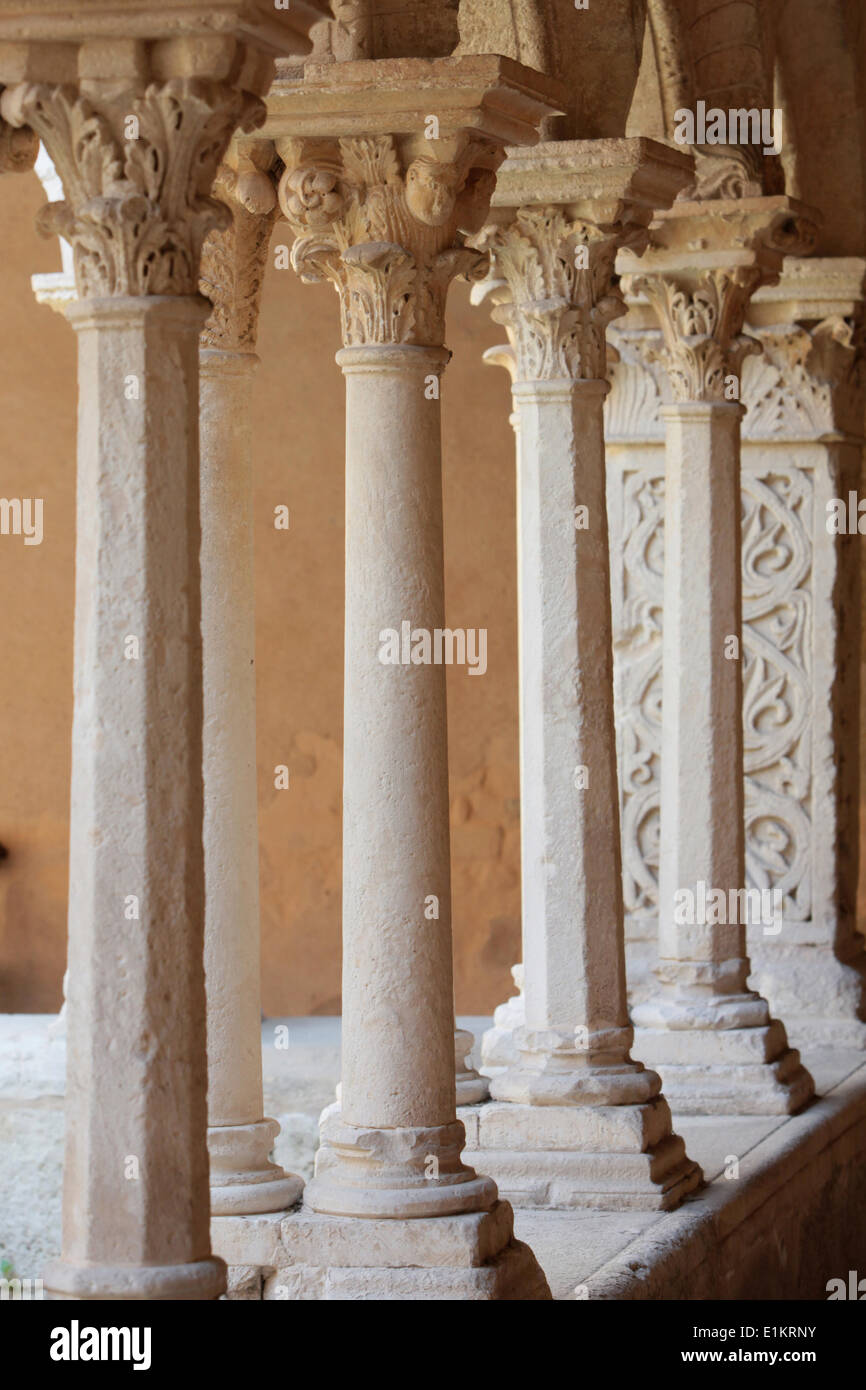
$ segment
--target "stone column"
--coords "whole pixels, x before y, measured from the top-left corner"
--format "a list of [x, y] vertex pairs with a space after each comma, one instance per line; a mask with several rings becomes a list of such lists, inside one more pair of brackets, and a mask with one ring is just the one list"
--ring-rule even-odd
[[518, 419], [518, 542], [524, 1023], [515, 1036], [519, 1059], [491, 1079], [491, 1103], [478, 1109], [468, 1141], [508, 1198], [532, 1206], [568, 1207], [598, 1205], [671, 1208], [701, 1181], [673, 1129], [659, 1078], [629, 1056], [634, 1035], [627, 1014], [613, 700], [611, 620], [602, 405], [606, 394], [605, 328], [625, 308], [614, 284], [614, 259], [619, 245], [642, 246], [654, 207], [667, 206], [691, 174], [691, 160], [650, 141], [556, 142], [513, 153], [500, 171], [490, 225], [479, 242], [492, 251], [497, 318], [506, 325], [517, 360], [513, 396]]
[[274, 156], [270, 142], [248, 142], [244, 151], [233, 148], [234, 166], [223, 164], [215, 189], [232, 212], [228, 229], [210, 234], [203, 251], [201, 287], [214, 306], [201, 338], [200, 364], [202, 629], [204, 685], [203, 774], [204, 778], [205, 964], [207, 995], [209, 1149], [213, 1246], [236, 1266], [256, 1263], [242, 1254], [246, 1224], [221, 1219], [285, 1210], [299, 1199], [304, 1183], [268, 1160], [279, 1125], [263, 1117], [255, 700], [255, 621], [252, 452], [252, 377], [259, 360], [254, 351], [261, 288], [276, 206], [276, 189], [267, 169]]
[[639, 1046], [660, 1072], [673, 1106], [685, 1113], [786, 1113], [798, 1109], [813, 1095], [813, 1082], [763, 998], [748, 988], [749, 963], [746, 952], [741, 651], [742, 633], [740, 537], [740, 366], [745, 355], [758, 347], [741, 333], [747, 304], [760, 283], [778, 276], [785, 244], [804, 209], [783, 197], [682, 203], [659, 217], [652, 230], [652, 244], [630, 285], [647, 296], [660, 321], [674, 403], [662, 409], [666, 424], [665, 547], [658, 993], [635, 1009]]
[[[863, 939], [856, 920], [858, 763], [856, 738], [859, 668], [848, 656], [859, 649], [859, 540], [834, 531], [827, 511], [859, 485], [863, 439], [862, 301], [866, 263], [860, 258], [787, 257], [778, 283], [758, 289], [749, 303], [745, 323], [762, 348], [742, 361], [742, 529], [745, 845], [747, 887], [778, 895], [782, 928], [749, 922], [746, 935], [753, 980], [797, 1046], [866, 1046]], [[613, 388], [608, 404], [609, 509], [612, 555], [621, 557], [614, 587], [615, 649], [624, 841], [628, 984], [635, 1002], [645, 999], [655, 983], [657, 885], [653, 828], [657, 826], [659, 797], [664, 493], [664, 424], [659, 411], [672, 398], [657, 348], [659, 328], [644, 326], [648, 306], [641, 296], [617, 327]]]
[[[445, 299], [453, 277], [472, 273], [482, 256], [464, 246], [461, 230], [479, 230], [506, 138], [531, 139], [544, 110], [544, 80], [503, 59], [476, 59], [307, 66], [304, 85], [276, 95], [268, 130], [308, 131], [308, 138], [275, 139], [287, 168], [280, 185], [281, 207], [296, 236], [292, 260], [305, 280], [331, 279], [340, 294], [344, 348], [338, 355], [347, 388], [343, 915], [343, 1043], [341, 1101], [324, 1112], [315, 1175], [305, 1195], [312, 1214], [283, 1221], [283, 1242], [293, 1263], [308, 1267], [294, 1296], [327, 1296], [336, 1279], [345, 1298], [367, 1287], [376, 1264], [380, 1297], [545, 1297], [546, 1284], [529, 1250], [513, 1242], [510, 1207], [498, 1201], [495, 1184], [463, 1163], [464, 1126], [456, 1119], [446, 710], [441, 635], [445, 627], [439, 379], [450, 355], [443, 346]], [[429, 138], [429, 115], [438, 112], [436, 138]]]
[[143, 5], [130, 4], [105, 38], [99, 18], [41, 8], [33, 29], [50, 24], [53, 43], [27, 46], [30, 19], [16, 20], [15, 41], [1, 45], [2, 113], [13, 126], [28, 125], [41, 137], [63, 181], [65, 201], [51, 205], [43, 225], [72, 243], [79, 300], [66, 311], [79, 336], [79, 405], [74, 700], [70, 843], [69, 967], [66, 1140], [62, 1255], [44, 1276], [51, 1297], [78, 1299], [214, 1299], [225, 1287], [225, 1264], [210, 1254], [208, 1225], [202, 820], [202, 677], [200, 632], [198, 440], [198, 340], [208, 307], [197, 291], [202, 240], [226, 216], [209, 191], [232, 130], [261, 122], [276, 38], [295, 24], [243, 19], [231, 4], [216, 38], [203, 7], [190, 6], [183, 31]]

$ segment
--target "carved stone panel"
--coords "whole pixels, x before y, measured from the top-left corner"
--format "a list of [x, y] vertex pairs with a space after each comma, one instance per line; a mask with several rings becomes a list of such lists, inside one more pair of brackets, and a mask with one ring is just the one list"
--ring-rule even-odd
[[[782, 890], [785, 922], [808, 922], [812, 913], [812, 659], [814, 623], [832, 621], [832, 614], [815, 615], [813, 565], [821, 560], [813, 541], [816, 526], [814, 466], [798, 466], [793, 452], [751, 443], [744, 439], [742, 489], [744, 751], [746, 784], [747, 879], [749, 886]], [[663, 400], [656, 377], [630, 345], [617, 336], [618, 357], [607, 415], [608, 451], [608, 503], [611, 539], [618, 744], [621, 788], [625, 909], [635, 927], [641, 919], [655, 918], [657, 906], [664, 538], [664, 434], [658, 412]], [[779, 373], [767, 355], [749, 360], [743, 382], [744, 399], [758, 436], [769, 434], [768, 419], [776, 422], [775, 438], [788, 426], [813, 425], [808, 405], [784, 401]]]

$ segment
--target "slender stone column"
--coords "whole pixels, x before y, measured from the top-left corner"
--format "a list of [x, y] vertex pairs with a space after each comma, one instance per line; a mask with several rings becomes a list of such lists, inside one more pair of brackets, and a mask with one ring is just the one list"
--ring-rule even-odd
[[[204, 691], [203, 770], [204, 774], [205, 964], [207, 995], [209, 1146], [212, 1218], [283, 1211], [299, 1199], [304, 1183], [268, 1160], [279, 1127], [275, 1120], [263, 1119], [255, 699], [255, 619], [252, 462], [252, 376], [259, 359], [254, 352], [260, 292], [276, 207], [276, 188], [267, 170], [274, 153], [268, 142], [257, 142], [246, 155], [233, 150], [235, 166], [222, 166], [215, 188], [231, 210], [231, 225], [209, 237], [203, 251], [201, 287], [214, 306], [201, 340], [201, 558]], [[233, 1263], [254, 1263], [237, 1258], [243, 1225], [231, 1232]], [[211, 1227], [215, 1248], [220, 1250], [224, 1232], [216, 1219]]]
[[[225, 1287], [225, 1264], [210, 1254], [208, 1226], [202, 820], [202, 677], [200, 632], [198, 436], [198, 339], [208, 308], [197, 292], [201, 242], [224, 214], [209, 192], [221, 157], [236, 126], [250, 128], [265, 115], [259, 95], [272, 77], [273, 32], [260, 49], [257, 21], [244, 23], [244, 43], [234, 35], [230, 13], [220, 37], [199, 41], [211, 18], [190, 7], [182, 34], [142, 6], [129, 5], [107, 41], [100, 32], [88, 38], [89, 16], [57, 11], [54, 45], [36, 44], [38, 55], [3, 45], [0, 81], [8, 81], [5, 63], [19, 76], [37, 56], [40, 81], [5, 87], [1, 113], [14, 126], [29, 125], [41, 137], [63, 181], [65, 202], [52, 204], [44, 225], [72, 243], [79, 300], [66, 311], [79, 336], [79, 400], [76, 592], [70, 864], [67, 1121], [62, 1254], [45, 1275], [51, 1297], [78, 1299], [214, 1299]], [[14, 37], [27, 38], [27, 17]]]
[[[529, 1250], [513, 1242], [510, 1207], [498, 1202], [495, 1184], [460, 1161], [465, 1129], [456, 1117], [446, 707], [441, 635], [445, 627], [439, 379], [450, 355], [443, 346], [445, 301], [453, 277], [472, 273], [483, 257], [465, 247], [460, 229], [479, 230], [503, 150], [502, 121], [530, 139], [545, 106], [525, 91], [531, 75], [503, 59], [453, 62], [369, 62], [307, 67], [304, 88], [287, 94], [286, 113], [319, 138], [276, 140], [287, 169], [280, 185], [281, 207], [296, 235], [292, 261], [305, 279], [331, 279], [341, 296], [344, 347], [337, 357], [346, 378], [346, 580], [343, 847], [343, 1047], [341, 1101], [323, 1113], [316, 1175], [305, 1195], [313, 1215], [283, 1221], [283, 1239], [293, 1263], [313, 1267], [312, 1287], [295, 1296], [321, 1296], [343, 1266], [377, 1265], [387, 1297], [545, 1297], [547, 1287]], [[426, 113], [440, 111], [438, 139], [425, 138]]]
[[[495, 1188], [459, 1162], [463, 1136], [455, 1116], [445, 669], [440, 665], [382, 665], [382, 630], [400, 632], [404, 620], [429, 633], [444, 628], [441, 466], [438, 395], [424, 390], [430, 377], [436, 382], [448, 356], [440, 347], [394, 343], [347, 347], [338, 357], [347, 380], [346, 605], [343, 892], [344, 896], [343, 1050], [341, 1111], [322, 1128], [325, 1144], [307, 1200], [318, 1210], [355, 1215], [422, 1215], [486, 1208], [495, 1198]], [[370, 1146], [370, 1128], [376, 1130], [379, 1174], [373, 1184], [361, 1150]], [[431, 923], [422, 910], [430, 895], [438, 901], [438, 917]], [[439, 1179], [424, 1177], [429, 1155], [438, 1163]]]
[[743, 358], [759, 346], [741, 333], [747, 304], [758, 284], [779, 274], [784, 244], [801, 209], [785, 197], [682, 204], [659, 218], [652, 231], [653, 245], [630, 287], [646, 295], [660, 320], [674, 402], [663, 410], [666, 426], [664, 630], [658, 993], [635, 1009], [639, 1046], [660, 1071], [671, 1102], [683, 1112], [782, 1113], [798, 1110], [813, 1094], [813, 1082], [762, 997], [748, 988], [745, 892], [741, 652], [742, 630], [740, 535], [740, 369]]
[[517, 358], [513, 395], [518, 424], [519, 640], [521, 728], [521, 816], [525, 1022], [515, 1038], [519, 1059], [491, 1079], [492, 1104], [479, 1108], [469, 1143], [509, 1197], [524, 1204], [561, 1207], [608, 1204], [672, 1208], [701, 1178], [673, 1129], [659, 1078], [630, 1057], [633, 1035], [627, 1013], [613, 701], [612, 646], [603, 431], [606, 325], [625, 309], [614, 283], [614, 260], [619, 244], [642, 245], [655, 206], [667, 206], [691, 173], [691, 161], [649, 141], [555, 142], [531, 151], [515, 151], [500, 171], [490, 226], [480, 241], [492, 251], [497, 318], [505, 324]]

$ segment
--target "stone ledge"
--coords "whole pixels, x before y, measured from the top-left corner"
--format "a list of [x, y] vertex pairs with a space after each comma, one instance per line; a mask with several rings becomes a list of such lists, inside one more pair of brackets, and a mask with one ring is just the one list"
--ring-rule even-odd
[[516, 1212], [515, 1235], [532, 1246], [550, 1281], [554, 1298], [620, 1300], [825, 1299], [827, 1282], [863, 1265], [866, 1224], [866, 1066], [861, 1066], [799, 1115], [781, 1121], [708, 1117], [678, 1119], [677, 1124], [690, 1154], [702, 1162], [707, 1172], [722, 1170], [740, 1135], [747, 1139], [736, 1180], [720, 1176], [675, 1212], [646, 1220], [629, 1240], [625, 1221], [607, 1213], [594, 1231], [597, 1263], [580, 1246], [587, 1233], [587, 1221], [603, 1213]]

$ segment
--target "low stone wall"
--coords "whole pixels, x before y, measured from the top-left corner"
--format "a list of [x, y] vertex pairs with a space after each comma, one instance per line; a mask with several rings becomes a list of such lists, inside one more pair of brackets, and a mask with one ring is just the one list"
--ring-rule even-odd
[[[518, 1211], [516, 1233], [533, 1247], [559, 1299], [826, 1299], [829, 1279], [866, 1278], [866, 1069], [856, 1052], [806, 1055], [823, 1095], [800, 1116], [728, 1121], [704, 1117], [675, 1119], [675, 1127], [711, 1182], [674, 1213]], [[19, 1278], [36, 1278], [59, 1248], [65, 1046], [62, 1024], [52, 1015], [0, 1015], [0, 1257]], [[332, 1100], [339, 1073], [339, 1018], [268, 1020], [262, 1029], [265, 1108], [283, 1127], [274, 1152], [277, 1160], [306, 1178], [312, 1174], [319, 1111]], [[241, 1266], [238, 1254], [232, 1297], [261, 1298], [261, 1270]], [[260, 1260], [269, 1264], [279, 1237], [280, 1216], [261, 1217]], [[741, 1169], [735, 1182], [721, 1176], [731, 1148], [739, 1152]], [[477, 1036], [486, 1020], [461, 1019]]]
[[[773, 1131], [750, 1152], [750, 1171], [734, 1183], [718, 1178], [699, 1197], [660, 1220], [585, 1280], [589, 1299], [764, 1300], [827, 1300], [829, 1279], [839, 1278], [848, 1283], [849, 1270], [866, 1277], [866, 1071], [862, 1066], [830, 1093]], [[688, 1145], [688, 1123], [681, 1124]]]

